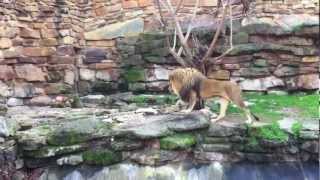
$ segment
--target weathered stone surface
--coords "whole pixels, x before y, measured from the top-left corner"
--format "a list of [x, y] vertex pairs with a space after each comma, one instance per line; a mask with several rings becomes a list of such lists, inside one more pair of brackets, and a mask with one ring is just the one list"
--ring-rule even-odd
[[169, 70], [164, 67], [156, 65], [155, 66], [154, 64], [153, 69], [148, 69], [146, 72], [146, 79], [147, 81], [151, 81], [168, 80], [169, 78]]
[[11, 47], [12, 45], [12, 41], [8, 38], [0, 38], [0, 49], [6, 49]]
[[29, 105], [38, 106], [49, 106], [53, 104], [53, 100], [48, 96], [43, 95], [45, 96], [40, 96], [34, 97], [31, 99], [30, 100], [28, 103]]
[[28, 97], [32, 97], [37, 94], [36, 88], [31, 84], [29, 83], [16, 83], [13, 89], [13, 97], [22, 98]]
[[285, 84], [283, 80], [274, 76], [270, 76], [270, 77], [254, 79], [246, 79], [240, 82], [240, 84], [239, 84], [242, 90], [262, 91], [265, 91], [269, 89], [270, 88], [278, 87], [282, 87], [286, 85]]
[[306, 141], [308, 142], [304, 142], [301, 146], [302, 149], [311, 153], [318, 154], [319, 152], [319, 142], [315, 141]]
[[4, 80], [5, 81], [13, 79], [16, 77], [15, 73], [12, 67], [7, 65], [0, 65], [0, 80]]
[[76, 59], [74, 58], [76, 57], [66, 56], [51, 56], [51, 57], [48, 62], [51, 64], [74, 64]]
[[105, 26], [100, 28], [93, 31], [87, 32], [84, 35], [85, 39], [88, 40], [97, 40], [110, 39], [132, 35], [136, 35], [143, 32], [144, 27], [144, 23], [142, 19], [138, 18], [130, 20], [123, 22], [121, 22]]
[[39, 56], [40, 57], [45, 56], [49, 56], [54, 54], [55, 50], [53, 48], [45, 47], [24, 47], [22, 50], [22, 55], [27, 56], [35, 57]]
[[82, 80], [86, 80], [91, 81], [95, 80], [95, 71], [87, 69], [82, 68], [79, 72], [80, 72], [80, 79]]
[[8, 85], [4, 83], [1, 81], [0, 82], [0, 96], [7, 97], [12, 95], [12, 93]]
[[246, 129], [244, 124], [224, 121], [218, 124], [210, 125], [210, 127], [208, 131], [208, 136], [217, 137], [226, 137], [238, 135], [243, 135], [241, 134], [245, 133]]
[[309, 63], [319, 62], [320, 60], [319, 56], [307, 56], [302, 58], [302, 62]]
[[66, 156], [58, 159], [57, 162], [57, 164], [61, 166], [66, 165], [72, 165], [74, 166], [79, 164], [83, 162], [83, 160], [82, 155], [69, 155], [71, 156]]
[[302, 89], [318, 89], [319, 87], [319, 75], [317, 74], [311, 74], [309, 75], [302, 75], [298, 76], [297, 88], [298, 87]]
[[9, 130], [7, 126], [7, 123], [4, 117], [2, 116], [0, 116], [0, 137], [7, 137], [9, 134]]
[[148, 91], [160, 92], [167, 91], [168, 91], [169, 83], [166, 81], [152, 81], [154, 82], [146, 83], [146, 87]]
[[[174, 132], [180, 132], [192, 130], [205, 128], [209, 126], [208, 118], [210, 117], [200, 112], [191, 113], [186, 115], [177, 115], [179, 114], [171, 115], [167, 115], [149, 116], [147, 120], [146, 117], [141, 117], [140, 114], [137, 118], [139, 118], [144, 121], [148, 121], [150, 123], [145, 123], [142, 125], [137, 124], [130, 127], [130, 123], [127, 119], [125, 124], [119, 127], [118, 126], [119, 130], [133, 135], [141, 139], [147, 139], [166, 136]], [[183, 120], [183, 124], [179, 123]], [[135, 118], [134, 115], [130, 118]]]
[[72, 71], [67, 70], [66, 72], [65, 70], [64, 82], [70, 85], [74, 85], [75, 79], [75, 73]]
[[24, 27], [20, 29], [20, 33], [21, 37], [27, 38], [31, 38], [38, 39], [40, 38], [40, 32], [37, 30], [35, 30], [30, 28], [26, 28]]
[[73, 91], [72, 87], [69, 85], [62, 83], [48, 83], [44, 85], [44, 90], [45, 94], [52, 95], [67, 94], [71, 94]]
[[269, 69], [267, 68], [257, 68], [253, 67], [251, 68], [242, 68], [239, 70], [240, 76], [245, 77], [262, 77], [269, 76], [270, 74]]
[[180, 153], [174, 151], [156, 150], [150, 150], [143, 152], [133, 153], [130, 157], [131, 160], [139, 164], [144, 165], [152, 165], [150, 166], [158, 165], [162, 165], [166, 163], [167, 162], [177, 160], [181, 157], [182, 154], [178, 154]]
[[7, 102], [7, 105], [10, 107], [18, 106], [22, 106], [24, 103], [22, 99], [14, 98], [9, 98]]
[[57, 55], [61, 56], [65, 56], [67, 55], [71, 56], [75, 55], [75, 50], [73, 46], [69, 45], [65, 45], [61, 46], [58, 46], [57, 49]]
[[99, 70], [101, 71], [97, 71], [96, 76], [96, 78], [102, 80], [107, 81], [111, 81], [112, 79], [111, 78], [111, 74], [109, 70]]
[[24, 79], [28, 81], [43, 81], [47, 80], [45, 78], [46, 74], [42, 71], [42, 69], [34, 65], [30, 64], [26, 64], [24, 65], [16, 66], [15, 69], [18, 77], [22, 79]]
[[278, 77], [291, 76], [298, 74], [298, 69], [294, 67], [286, 66], [280, 66], [273, 72], [274, 74], [274, 75]]
[[98, 63], [102, 61], [103, 60], [107, 59], [108, 57], [109, 56], [107, 51], [103, 49], [97, 48], [87, 48], [89, 49], [85, 49], [84, 52], [85, 58], [83, 59], [84, 63], [90, 64], [91, 63]]

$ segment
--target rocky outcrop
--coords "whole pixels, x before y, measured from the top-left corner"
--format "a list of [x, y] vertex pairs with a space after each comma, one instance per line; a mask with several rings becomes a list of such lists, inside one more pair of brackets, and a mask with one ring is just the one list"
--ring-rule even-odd
[[[33, 108], [22, 106], [8, 109], [7, 115], [1, 117], [0, 122], [0, 148], [0, 159], [5, 159], [5, 164], [0, 164], [1, 168], [10, 165], [12, 172], [24, 168], [43, 168], [49, 165], [61, 166], [66, 165], [91, 165], [106, 166], [126, 161], [143, 165], [156, 166], [189, 159], [199, 163], [206, 163], [215, 161], [224, 162], [240, 162], [244, 161], [257, 162], [274, 162], [317, 161], [319, 150], [319, 136], [318, 121], [306, 121], [301, 127], [296, 125], [296, 121], [284, 120], [276, 124], [255, 123], [251, 126], [246, 125], [241, 117], [226, 120], [216, 123], [210, 123], [210, 115], [205, 111], [199, 111], [188, 114], [174, 113], [169, 114], [160, 109], [143, 108], [132, 111], [120, 112], [116, 109], [92, 108], [71, 109], [67, 108], [51, 108], [41, 107]], [[10, 140], [12, 136], [16, 140]]]

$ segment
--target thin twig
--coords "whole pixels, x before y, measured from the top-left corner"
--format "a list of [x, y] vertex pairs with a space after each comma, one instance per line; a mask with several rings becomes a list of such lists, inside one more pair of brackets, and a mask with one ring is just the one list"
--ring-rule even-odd
[[177, 14], [180, 9], [182, 5], [184, 0], [179, 0], [179, 1], [176, 7], [175, 14]]
[[203, 64], [205, 64], [209, 56], [210, 58], [211, 54], [212, 56], [213, 50], [216, 44], [221, 31], [223, 24], [224, 26], [224, 21], [226, 13], [226, 5], [223, 5], [223, 11], [222, 20], [221, 18], [220, 23], [213, 38], [207, 51], [205, 55], [202, 59]]
[[[189, 37], [192, 29], [192, 24], [197, 14], [197, 10], [199, 6], [199, 0], [196, 0], [196, 1], [194, 9], [192, 16], [192, 17], [188, 26], [187, 33], [184, 39], [184, 42], [187, 43]], [[182, 56], [181, 55], [183, 49], [181, 46], [178, 51], [178, 56]]]
[[230, 23], [230, 48], [233, 48], [233, 18], [232, 9], [232, 5], [233, 4], [229, 3], [229, 11], [230, 15], [229, 13]]

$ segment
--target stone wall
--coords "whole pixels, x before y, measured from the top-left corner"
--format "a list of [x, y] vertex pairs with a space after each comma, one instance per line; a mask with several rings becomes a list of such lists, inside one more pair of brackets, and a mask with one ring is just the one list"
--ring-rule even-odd
[[305, 120], [299, 127], [296, 120], [288, 119], [279, 121], [279, 124], [255, 123], [250, 126], [244, 124], [244, 119], [240, 117], [234, 119], [230, 118], [216, 123], [211, 123], [209, 114], [205, 112], [194, 112], [189, 114], [173, 113], [169, 114], [161, 113], [161, 109], [143, 108], [135, 110], [122, 112], [117, 109], [89, 108], [76, 109], [64, 108], [30, 107], [10, 107], [7, 113], [0, 117], [0, 178], [11, 177], [18, 175], [24, 177], [36, 177], [46, 173], [43, 169], [59, 166], [63, 168], [72, 166], [86, 168], [87, 165], [102, 167], [123, 162], [129, 162], [144, 166], [157, 166], [180, 162], [186, 160], [197, 164], [217, 162], [226, 163], [248, 162], [253, 163], [273, 163], [306, 162], [319, 164], [319, 120]]
[[[104, 1], [94, 0], [90, 1], [84, 0], [46, 0], [41, 1], [3, 0], [0, 5], [0, 96], [8, 99], [8, 104], [13, 106], [22, 104], [43, 105], [51, 104], [57, 95], [79, 92], [83, 94], [96, 92], [111, 93], [118, 90], [153, 91], [165, 91], [167, 84], [168, 71], [177, 65], [169, 55], [164, 45], [163, 38], [156, 30], [159, 26], [154, 3], [149, 0], [116, 0]], [[319, 61], [316, 48], [319, 43], [317, 38], [318, 32], [318, 2], [309, 0], [303, 1], [285, 0], [283, 1], [257, 1], [252, 4], [256, 18], [237, 22], [235, 26], [235, 41], [238, 45], [229, 57], [222, 61], [222, 65], [216, 64], [212, 65], [214, 78], [231, 79], [238, 81], [245, 90], [266, 90], [270, 88], [279, 87], [283, 89], [316, 89], [318, 85], [318, 65]], [[216, 1], [202, 0], [195, 26], [199, 28], [209, 27], [214, 23], [208, 13], [211, 8], [216, 5]], [[186, 6], [182, 11], [181, 21], [186, 22], [193, 2], [188, 1]], [[221, 53], [226, 42], [221, 41], [216, 53]], [[211, 34], [204, 34], [207, 39]], [[237, 11], [242, 10], [237, 5]]]

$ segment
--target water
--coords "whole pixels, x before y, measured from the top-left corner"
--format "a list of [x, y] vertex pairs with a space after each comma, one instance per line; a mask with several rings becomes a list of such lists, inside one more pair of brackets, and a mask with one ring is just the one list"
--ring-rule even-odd
[[208, 165], [193, 165], [189, 163], [172, 164], [158, 167], [142, 166], [131, 164], [120, 164], [101, 168], [97, 167], [87, 167], [69, 168], [65, 167], [61, 168], [50, 168], [47, 172], [47, 174], [42, 176], [40, 180], [56, 180], [60, 179], [67, 180], [319, 180], [319, 164], [315, 163], [303, 163], [304, 174], [297, 163], [283, 163], [261, 164], [243, 163], [231, 164], [222, 164], [218, 162], [213, 163]]

